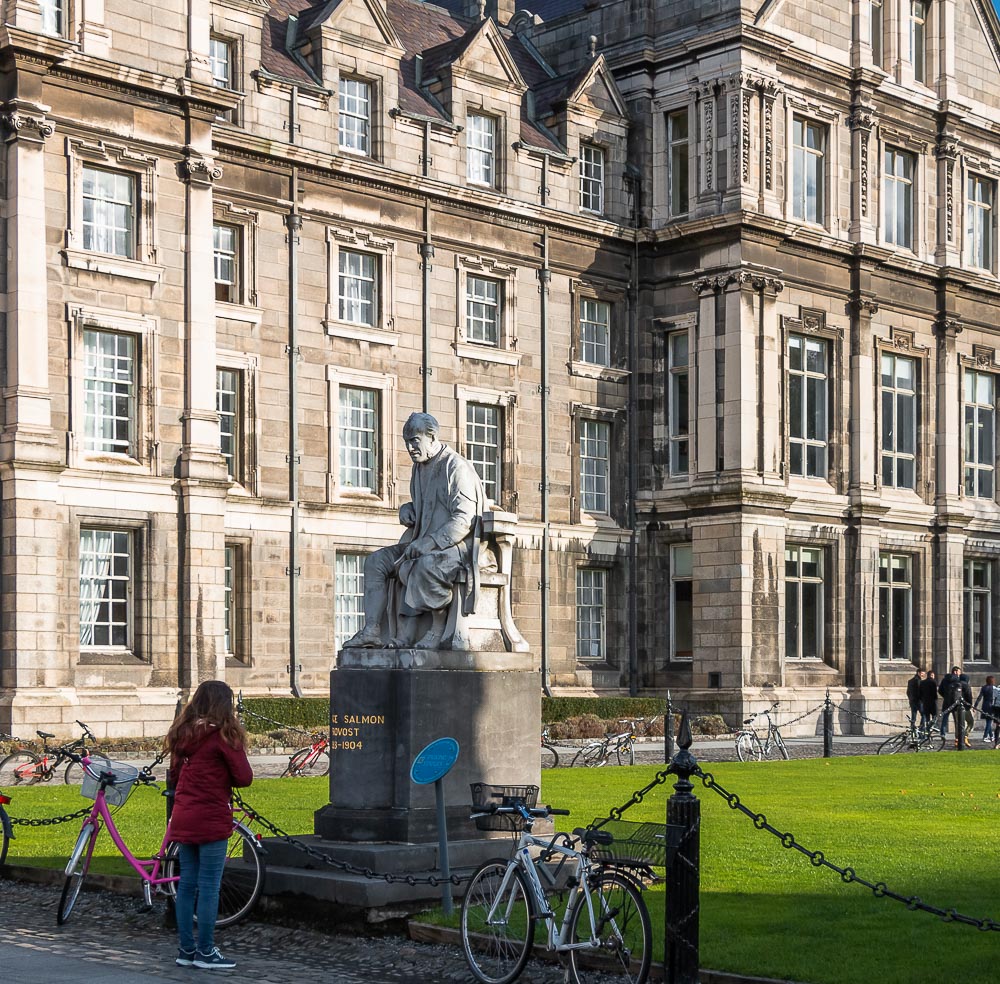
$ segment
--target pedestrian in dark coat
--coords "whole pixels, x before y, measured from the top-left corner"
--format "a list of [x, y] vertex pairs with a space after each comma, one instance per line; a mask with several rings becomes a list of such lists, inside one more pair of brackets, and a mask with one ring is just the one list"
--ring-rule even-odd
[[993, 713], [996, 692], [995, 677], [991, 675], [986, 677], [986, 681], [980, 689], [975, 701], [974, 708], [981, 708], [985, 721], [985, 725], [982, 740], [987, 743], [992, 740], [994, 726]]
[[910, 709], [910, 717], [909, 722], [911, 730], [915, 727], [917, 713], [920, 709], [920, 702], [919, 691], [920, 683], [925, 679], [926, 675], [925, 671], [921, 667], [915, 671], [913, 678], [908, 679], [907, 686], [907, 697]]
[[[246, 752], [246, 734], [234, 711], [233, 691], [222, 681], [204, 681], [168, 731], [164, 744], [171, 757], [171, 773], [176, 787], [170, 821], [171, 839], [179, 844], [180, 877], [175, 906], [179, 943], [176, 965], [213, 969], [231, 969], [236, 963], [223, 957], [214, 942], [214, 929], [217, 916], [221, 881], [233, 827], [232, 788], [250, 786], [253, 776]], [[194, 920], [197, 898], [197, 946], [194, 935]]]
[[918, 689], [921, 716], [920, 727], [922, 731], [929, 731], [937, 715], [937, 704], [938, 690], [934, 670], [928, 670], [925, 679], [920, 682]]

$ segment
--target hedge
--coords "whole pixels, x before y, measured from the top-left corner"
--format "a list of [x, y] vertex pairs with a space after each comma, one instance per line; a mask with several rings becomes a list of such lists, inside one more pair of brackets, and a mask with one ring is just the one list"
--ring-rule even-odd
[[641, 698], [617, 697], [580, 697], [542, 697], [542, 721], [546, 724], [559, 722], [584, 715], [594, 715], [603, 720], [636, 719], [640, 717], [648, 717], [664, 713], [666, 708], [666, 699], [649, 697]]
[[248, 731], [254, 733], [265, 733], [281, 727], [298, 728], [309, 731], [326, 728], [329, 722], [329, 698], [262, 697], [243, 697], [244, 714], [242, 720]]

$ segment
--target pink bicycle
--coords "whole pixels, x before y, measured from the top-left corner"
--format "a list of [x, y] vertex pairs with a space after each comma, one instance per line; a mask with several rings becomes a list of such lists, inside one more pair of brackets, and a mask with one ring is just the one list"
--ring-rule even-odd
[[[151, 785], [155, 783], [154, 777], [127, 764], [100, 759], [95, 762], [88, 756], [73, 756], [85, 772], [81, 794], [94, 800], [94, 807], [84, 821], [72, 854], [64, 869], [66, 877], [57, 913], [57, 923], [63, 925], [71, 915], [88, 872], [97, 839], [102, 827], [106, 827], [117, 849], [141, 878], [146, 905], [151, 907], [153, 892], [175, 896], [180, 872], [177, 844], [171, 842], [169, 820], [158, 853], [151, 859], [137, 859], [129, 849], [117, 829], [108, 806], [123, 807], [136, 783]], [[260, 841], [241, 820], [234, 816], [233, 828], [220, 894], [219, 911], [216, 926], [229, 926], [246, 917], [256, 905], [263, 887], [265, 869]], [[242, 810], [238, 814], [252, 822], [253, 816]]]

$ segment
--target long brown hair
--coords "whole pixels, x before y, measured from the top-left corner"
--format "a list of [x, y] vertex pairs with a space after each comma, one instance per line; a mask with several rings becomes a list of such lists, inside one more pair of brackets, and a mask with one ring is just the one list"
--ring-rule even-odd
[[235, 714], [233, 691], [224, 681], [210, 680], [201, 683], [190, 700], [172, 724], [164, 740], [164, 750], [168, 752], [186, 748], [201, 738], [212, 728], [218, 729], [222, 737], [231, 747], [241, 749], [246, 747], [246, 731]]

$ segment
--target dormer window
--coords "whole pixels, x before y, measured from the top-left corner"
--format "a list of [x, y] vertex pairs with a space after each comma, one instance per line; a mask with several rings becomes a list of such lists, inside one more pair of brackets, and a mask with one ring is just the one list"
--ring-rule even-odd
[[605, 156], [603, 149], [591, 144], [581, 144], [580, 153], [580, 206], [583, 210], [601, 214], [604, 210], [604, 190]]
[[496, 162], [495, 158], [496, 138], [496, 121], [493, 117], [471, 113], [467, 120], [467, 178], [471, 183], [494, 186], [496, 181]]
[[364, 155], [371, 154], [371, 85], [359, 79], [346, 77], [341, 77], [339, 84], [338, 142], [341, 150]]

